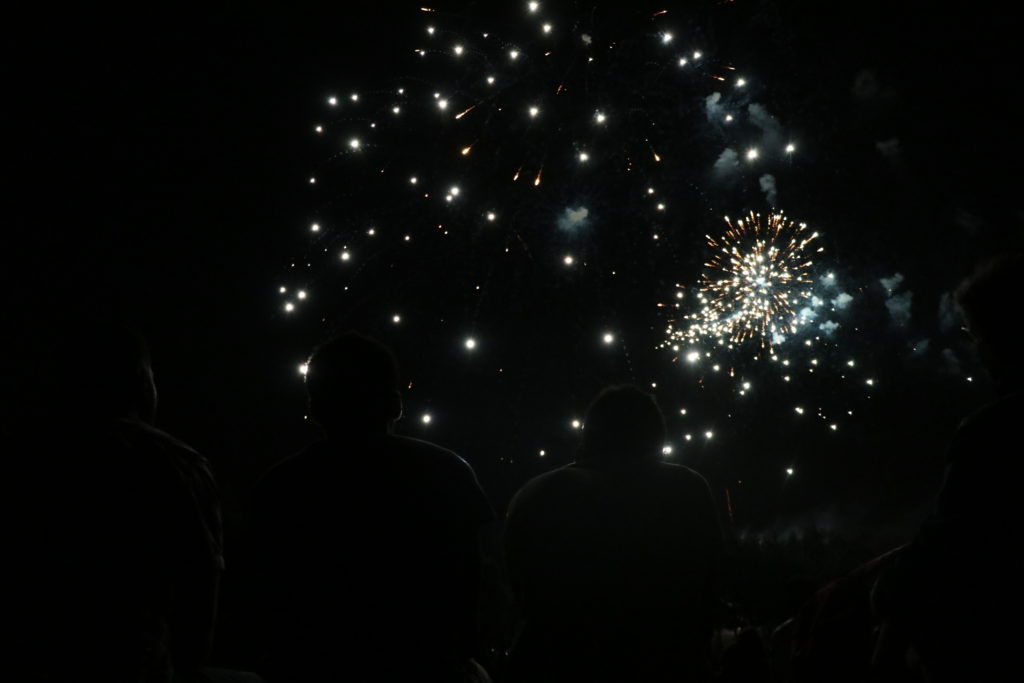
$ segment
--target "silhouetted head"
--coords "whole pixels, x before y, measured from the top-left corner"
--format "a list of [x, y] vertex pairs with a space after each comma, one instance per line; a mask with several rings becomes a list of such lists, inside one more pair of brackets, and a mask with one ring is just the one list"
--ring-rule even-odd
[[1017, 297], [1024, 272], [1024, 256], [1016, 255], [1002, 257], [983, 263], [972, 275], [963, 281], [956, 291], [956, 300], [963, 314], [967, 329], [973, 338], [981, 358], [996, 379], [1020, 370], [1019, 334], [1015, 328], [1021, 306]]
[[397, 364], [390, 350], [375, 340], [356, 333], [346, 333], [317, 348], [309, 359], [306, 372], [306, 384], [311, 414], [315, 421], [329, 434], [387, 432], [402, 413]]
[[45, 412], [60, 419], [136, 418], [152, 424], [155, 416], [157, 397], [148, 347], [139, 332], [122, 325], [91, 321], [76, 325], [59, 340], [41, 366], [41, 399]]
[[666, 430], [663, 416], [653, 396], [630, 385], [610, 386], [601, 391], [588, 408], [584, 423], [581, 456], [584, 461], [614, 464], [627, 464], [656, 461], [660, 457], [666, 438]]

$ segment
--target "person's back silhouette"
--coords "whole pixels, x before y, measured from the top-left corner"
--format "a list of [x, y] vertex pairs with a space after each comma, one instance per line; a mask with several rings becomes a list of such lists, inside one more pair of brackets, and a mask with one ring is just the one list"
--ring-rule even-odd
[[260, 611], [262, 671], [271, 681], [332, 680], [389, 680], [452, 681], [463, 679], [476, 638], [480, 532], [492, 514], [470, 466], [454, 453], [425, 442], [393, 435], [393, 428], [401, 413], [397, 366], [391, 353], [377, 342], [351, 332], [322, 345], [308, 361], [306, 380], [311, 415], [326, 433], [326, 439], [285, 460], [265, 476], [255, 499], [251, 531]]
[[9, 680], [150, 682], [197, 674], [208, 653], [215, 618], [217, 589], [222, 566], [220, 514], [214, 481], [206, 461], [195, 451], [151, 426], [157, 402], [148, 353], [141, 337], [126, 328], [89, 323], [73, 330], [45, 360], [33, 418], [25, 421], [7, 443], [3, 500], [12, 507], [4, 522], [12, 526], [7, 545], [4, 611], [10, 648], [2, 669]]
[[713, 596], [712, 584], [722, 549], [722, 535], [709, 486], [694, 470], [660, 461], [665, 435], [664, 419], [652, 397], [631, 386], [610, 387], [597, 396], [586, 415], [580, 461], [530, 480], [514, 498], [508, 510], [505, 544], [509, 573], [522, 610], [523, 629], [512, 650], [511, 675], [513, 681], [627, 681], [700, 680], [708, 677]]
[[952, 439], [946, 476], [935, 510], [912, 543], [898, 554], [894, 566], [880, 578], [874, 592], [875, 606], [886, 622], [876, 653], [876, 664], [884, 674], [903, 668], [906, 647], [912, 647], [929, 681], [998, 680], [1017, 667], [1017, 631], [1002, 627], [1006, 620], [1018, 618], [1023, 607], [1021, 584], [1024, 562], [1013, 540], [1019, 533], [1023, 516], [1018, 498], [1022, 468], [1018, 420], [1024, 416], [1024, 368], [1015, 311], [1024, 261], [1019, 255], [989, 262], [961, 284], [955, 295], [978, 353], [996, 384], [997, 399], [962, 422]]

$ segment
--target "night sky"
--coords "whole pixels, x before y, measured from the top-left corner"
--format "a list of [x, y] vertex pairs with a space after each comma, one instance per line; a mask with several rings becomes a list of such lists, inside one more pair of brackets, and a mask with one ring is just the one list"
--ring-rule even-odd
[[[311, 194], [307, 178], [331, 156], [310, 132], [329, 93], [371, 89], [409, 75], [428, 20], [412, 3], [348, 4], [343, 9], [218, 12], [191, 16], [146, 9], [137, 14], [37, 14], [8, 29], [5, 65], [8, 155], [4, 305], [9, 351], [3, 355], [5, 413], [13, 415], [34, 363], [45, 362], [45, 348], [76, 311], [116, 314], [135, 322], [151, 342], [161, 401], [159, 425], [209, 456], [225, 488], [231, 515], [266, 466], [316, 437], [304, 417], [303, 388], [297, 366], [312, 347], [335, 330], [357, 326], [393, 346], [412, 385], [401, 431], [453, 448], [472, 463], [497, 508], [530, 476], [571, 460], [575, 435], [569, 424], [599, 387], [612, 382], [659, 383], [658, 395], [680, 447], [679, 405], [725, 412], [718, 395], [688, 394], [669, 355], [652, 350], [664, 325], [655, 303], [670, 298], [681, 275], [668, 273], [578, 306], [579, 289], [553, 291], [544, 309], [530, 283], [511, 285], [504, 270], [488, 306], [538, 323], [488, 334], [485, 311], [478, 319], [479, 354], [465, 354], [466, 325], [394, 325], [379, 301], [395, 281], [413, 283], [397, 306], [406, 312], [466, 310], [444, 286], [434, 296], [424, 286], [460, 264], [436, 261], [415, 272], [377, 281], [371, 268], [360, 282], [370, 303], [346, 309], [334, 271], [316, 274], [316, 310], [300, 319], [284, 314], [277, 287], [296, 281], [288, 266], [310, 252], [309, 224], [324, 199]], [[720, 498], [729, 488], [737, 528], [757, 530], [813, 518], [818, 524], [904, 528], [916, 520], [939, 483], [944, 445], [959, 419], [984, 401], [990, 389], [957, 326], [942, 318], [940, 300], [979, 259], [1021, 247], [1019, 58], [1009, 22], [994, 9], [941, 10], [924, 3], [807, 3], [739, 1], [650, 4], [650, 11], [605, 7], [606, 15], [646, 16], [665, 8], [688, 38], [765, 84], [755, 99], [799, 139], [799, 155], [778, 184], [778, 205], [823, 232], [828, 262], [859, 301], [837, 334], [836, 346], [871, 367], [879, 383], [870, 400], [818, 378], [717, 419], [715, 443], [680, 449], [676, 459], [705, 473]], [[707, 175], [707, 199], [688, 201], [687, 265], [704, 259], [704, 232], [720, 230], [722, 214], [767, 207], [754, 175], [723, 188]], [[802, 429], [765, 408], [776, 403], [814, 406], [826, 398], [846, 402], [856, 414], [835, 433]], [[512, 33], [525, 11], [518, 3], [437, 3], [463, 24]], [[880, 280], [900, 273], [911, 296], [910, 318], [897, 325]], [[590, 4], [563, 3], [552, 15], [557, 20], [589, 13]], [[600, 344], [606, 328], [628, 342], [610, 352]], [[480, 258], [482, 252], [453, 250], [452, 258]]]

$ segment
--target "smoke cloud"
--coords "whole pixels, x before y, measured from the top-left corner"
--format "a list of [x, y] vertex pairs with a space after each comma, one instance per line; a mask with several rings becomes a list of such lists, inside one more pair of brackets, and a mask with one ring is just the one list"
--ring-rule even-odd
[[898, 288], [905, 278], [901, 273], [897, 272], [892, 276], [887, 278], [881, 277], [879, 281], [886, 290], [889, 295]]
[[900, 160], [901, 154], [901, 147], [899, 139], [894, 137], [886, 140], [880, 141], [875, 143], [876, 148], [882, 156], [891, 162], [896, 162]]
[[900, 326], [904, 326], [908, 324], [911, 318], [911, 308], [913, 292], [908, 290], [899, 294], [895, 294], [886, 300], [885, 304], [892, 318], [894, 323]]
[[853, 296], [845, 292], [841, 292], [838, 296], [831, 300], [832, 305], [839, 310], [844, 310], [853, 300]]
[[713, 123], [721, 123], [724, 117], [724, 108], [721, 103], [722, 94], [719, 92], [715, 92], [705, 98], [705, 109], [708, 120]]
[[563, 230], [573, 230], [586, 225], [589, 213], [589, 209], [585, 207], [577, 208], [566, 208], [564, 213], [558, 220], [558, 227]]
[[713, 169], [717, 174], [725, 174], [736, 170], [739, 166], [739, 159], [738, 154], [733, 148], [726, 148], [720, 155], [714, 164]]
[[782, 139], [782, 131], [781, 124], [767, 110], [764, 106], [756, 103], [753, 103], [748, 106], [748, 115], [751, 123], [760, 129], [763, 133], [761, 143], [764, 148], [775, 148], [781, 145]]
[[944, 292], [940, 298], [938, 311], [939, 325], [941, 330], [948, 331], [960, 324], [961, 316], [951, 292]]
[[775, 177], [771, 174], [765, 174], [759, 178], [760, 189], [764, 192], [766, 200], [770, 205], [775, 206], [777, 202], [777, 189]]
[[942, 352], [942, 356], [946, 364], [947, 369], [952, 373], [957, 374], [961, 373], [962, 367], [959, 359], [951, 348], [945, 348]]

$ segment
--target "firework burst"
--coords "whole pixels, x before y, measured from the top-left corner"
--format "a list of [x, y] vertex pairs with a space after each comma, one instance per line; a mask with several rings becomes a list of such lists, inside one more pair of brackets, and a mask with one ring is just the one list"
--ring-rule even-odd
[[[457, 403], [466, 392], [495, 393], [508, 408], [508, 421], [556, 425], [550, 443], [580, 429], [579, 410], [548, 389], [548, 382], [569, 370], [575, 382], [592, 382], [595, 367], [615, 381], [628, 378], [677, 402], [682, 383], [697, 382], [703, 398], [680, 413], [683, 429], [671, 457], [722, 442], [735, 411], [774, 394], [822, 377], [848, 295], [824, 272], [813, 296], [808, 249], [814, 237], [779, 215], [744, 218], [710, 243], [714, 252], [697, 287], [679, 289], [666, 345], [686, 359], [684, 373], [669, 372], [653, 338], [651, 303], [664, 291], [664, 274], [697, 268], [692, 249], [704, 232], [699, 217], [760, 189], [771, 206], [799, 155], [784, 125], [759, 101], [768, 87], [754, 64], [739, 71], [709, 49], [699, 18], [631, 7], [544, 3], [481, 19], [501, 27], [501, 36], [474, 16], [428, 11], [396, 79], [340, 84], [324, 94], [308, 132], [324, 150], [304, 177], [311, 209], [300, 224], [304, 245], [274, 287], [297, 336], [320, 338], [342, 329], [362, 329], [383, 339], [404, 356], [431, 352], [404, 394], [408, 407], [422, 418], [416, 429], [443, 429], [445, 402]], [[770, 352], [800, 325], [801, 344], [790, 344], [785, 357]], [[734, 351], [741, 347], [774, 362], [751, 364]], [[834, 410], [800, 399], [823, 419], [834, 420]]]
[[811, 244], [819, 236], [817, 232], [810, 232], [806, 224], [789, 220], [781, 213], [772, 213], [764, 220], [752, 211], [747, 218], [735, 221], [725, 218], [728, 228], [720, 239], [707, 235], [708, 244], [715, 252], [701, 277], [697, 299], [701, 308], [682, 317], [683, 326], [669, 325], [669, 342], [675, 344], [682, 341], [716, 340], [719, 345], [738, 345], [756, 339], [761, 348], [769, 348], [783, 338], [796, 333], [804, 320], [798, 311], [799, 304], [812, 298], [814, 279], [811, 273]]
[[[732, 181], [758, 179], [793, 157], [780, 123], [754, 99], [768, 86], [700, 48], [701, 34], [686, 17], [626, 8], [593, 9], [578, 16], [538, 5], [504, 27], [502, 37], [466, 17], [430, 11], [399, 78], [326, 92], [310, 134], [327, 148], [320, 162], [305, 176], [313, 208], [301, 227], [311, 237], [306, 252], [293, 260], [280, 304], [294, 318], [313, 308], [350, 324], [366, 313], [413, 305], [428, 288], [448, 307], [438, 317], [466, 320], [466, 327], [502, 334], [491, 321], [506, 318], [486, 302], [518, 300], [548, 302], [551, 290], [564, 286], [566, 310], [583, 311], [580, 300], [604, 302], [618, 309], [615, 281], [644, 286], [652, 273], [680, 267], [672, 244], [687, 225], [685, 217], [732, 190]], [[300, 286], [312, 296], [300, 302], [293, 294]]]

